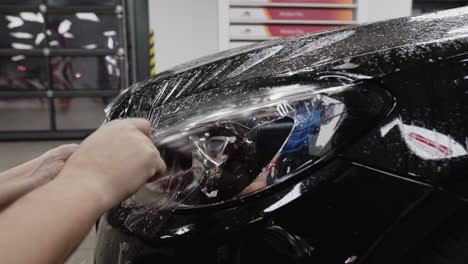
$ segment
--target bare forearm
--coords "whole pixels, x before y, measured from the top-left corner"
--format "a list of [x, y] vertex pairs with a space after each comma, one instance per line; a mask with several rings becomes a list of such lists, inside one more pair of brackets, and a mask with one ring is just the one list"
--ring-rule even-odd
[[0, 172], [0, 212], [7, 206], [22, 196], [39, 186], [40, 179], [37, 177], [32, 177], [32, 175], [36, 169], [40, 166], [42, 160], [39, 156], [38, 158], [32, 160], [15, 167], [3, 172]]
[[31, 173], [40, 165], [43, 160], [43, 158], [42, 157], [38, 157], [34, 159], [2, 172], [0, 172], [0, 183], [10, 180], [14, 178], [19, 178], [17, 177], [24, 178], [30, 176]]
[[37, 158], [1, 173], [0, 174], [0, 211], [14, 201], [33, 190], [55, 178], [55, 177], [62, 169], [69, 156], [76, 150], [77, 145], [64, 145], [49, 151]]
[[[158, 173], [164, 173], [166, 166], [151, 139], [151, 126], [149, 122], [142, 119], [115, 120], [107, 123], [86, 139], [74, 153], [70, 156], [57, 178], [27, 194], [19, 199], [0, 213], [0, 254], [2, 263], [63, 263], [73, 250], [84, 237], [100, 215], [134, 193], [149, 179]], [[38, 170], [39, 175], [46, 179], [52, 169], [61, 167], [55, 167], [44, 169], [44, 174]]]
[[24, 179], [11, 179], [8, 181], [0, 183], [0, 212], [9, 205], [27, 193], [35, 189], [38, 185], [37, 178], [31, 177]]
[[70, 182], [67, 177], [60, 177], [55, 180], [33, 191], [21, 198], [0, 214], [0, 254], [4, 263], [63, 263], [66, 259], [85, 236], [97, 219], [104, 211], [102, 207], [99, 195], [94, 187], [84, 185], [78, 182]]

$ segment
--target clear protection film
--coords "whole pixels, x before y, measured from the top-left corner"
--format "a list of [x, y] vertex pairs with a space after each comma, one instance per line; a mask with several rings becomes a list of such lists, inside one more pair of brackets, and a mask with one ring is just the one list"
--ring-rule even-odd
[[168, 167], [167, 173], [148, 183], [137, 193], [121, 205], [131, 211], [125, 217], [125, 226], [130, 230], [137, 226], [143, 225], [153, 230], [164, 222], [174, 209], [180, 207], [197, 207], [215, 204], [235, 199], [253, 193], [278, 182], [297, 171], [312, 164], [330, 151], [335, 133], [346, 116], [346, 106], [337, 94], [353, 88], [351, 84], [323, 89], [313, 86], [292, 85], [270, 89], [266, 92], [232, 99], [223, 105], [212, 103], [195, 111], [166, 116], [167, 106], [152, 109], [153, 123], [153, 139]]
[[[110, 211], [107, 218], [112, 226], [145, 238], [167, 233], [178, 235], [197, 231], [195, 223], [188, 221], [186, 215], [194, 213], [195, 217], [205, 217], [196, 210], [201, 207], [222, 208], [215, 206], [226, 202], [226, 207], [252, 201], [247, 196], [264, 197], [268, 188], [294, 176], [337, 153], [345, 155], [345, 147], [355, 144], [393, 110], [399, 107], [396, 103], [399, 93], [393, 94], [381, 82], [381, 77], [405, 73], [408, 67], [439, 63], [441, 58], [453, 56], [466, 51], [468, 7], [411, 18], [405, 18], [360, 26], [337, 29], [287, 38], [282, 38], [225, 51], [178, 66], [126, 89], [106, 111], [108, 120], [133, 117], [147, 118], [152, 125], [153, 139], [168, 167], [168, 171], [147, 184], [120, 206]], [[402, 166], [407, 173], [406, 156], [392, 155], [392, 149], [399, 150], [393, 140], [381, 141], [375, 140], [390, 134], [394, 126], [401, 130], [406, 146], [420, 157], [431, 160], [462, 155], [463, 151], [450, 152], [436, 144], [444, 134], [422, 130], [410, 123], [412, 116], [407, 110], [418, 107], [405, 97], [402, 101], [410, 105], [401, 111], [407, 114], [407, 118], [398, 117], [382, 128], [381, 135], [372, 138], [371, 144], [387, 144], [388, 158], [395, 158], [395, 166]], [[367, 148], [362, 148], [363, 158], [372, 159], [372, 152]], [[407, 85], [408, 89], [419, 89], [420, 83], [413, 85], [398, 82], [398, 86]], [[454, 144], [451, 138], [446, 136], [444, 145]], [[280, 199], [273, 208], [279, 208], [283, 203]], [[239, 203], [228, 203], [239, 199]], [[428, 94], [425, 89], [420, 94]]]

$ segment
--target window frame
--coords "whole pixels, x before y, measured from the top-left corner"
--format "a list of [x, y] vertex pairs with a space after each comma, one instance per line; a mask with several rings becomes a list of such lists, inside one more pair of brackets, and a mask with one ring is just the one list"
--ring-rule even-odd
[[[120, 91], [131, 84], [145, 79], [150, 76], [149, 55], [149, 29], [148, 4], [147, 0], [117, 0], [118, 5], [112, 6], [104, 5], [70, 6], [47, 6], [47, 0], [42, 0], [40, 5], [0, 5], [0, 14], [29, 11], [34, 12], [41, 12], [44, 17], [43, 32], [46, 33], [48, 26], [48, 15], [71, 14], [78, 12], [91, 12], [99, 14], [113, 15], [117, 16], [120, 47], [113, 49], [100, 48], [96, 49], [82, 49], [50, 48], [47, 33], [45, 47], [41, 49], [20, 50], [16, 49], [0, 49], [0, 56], [4, 57], [8, 56], [23, 55], [29, 57], [40, 57], [46, 59], [46, 90], [17, 91], [13, 90], [0, 91], [0, 99], [33, 99], [42, 98], [48, 101], [49, 125], [49, 130], [32, 131], [28, 130], [6, 131], [0, 132], [0, 141], [11, 140], [43, 140], [66, 139], [82, 139], [94, 131], [93, 129], [61, 130], [57, 128], [57, 112], [54, 101], [60, 98], [112, 98], [118, 95]], [[51, 59], [56, 56], [77, 57], [116, 56], [120, 59], [121, 76], [119, 89], [93, 89], [57, 90], [53, 89], [51, 66]]]

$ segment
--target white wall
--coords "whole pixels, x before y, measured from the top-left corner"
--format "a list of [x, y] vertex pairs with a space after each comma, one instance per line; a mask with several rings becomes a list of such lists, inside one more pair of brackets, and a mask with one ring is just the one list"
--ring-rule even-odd
[[214, 53], [218, 51], [218, 17], [217, 0], [149, 0], [149, 5], [150, 27], [154, 29], [155, 33], [155, 41], [156, 71], [160, 72], [184, 62], [206, 55]]
[[[228, 38], [228, 21], [226, 18], [222, 19], [218, 19], [218, 14], [222, 13], [224, 17], [227, 16], [228, 0], [149, 0], [149, 5], [150, 27], [155, 30], [156, 71], [160, 72], [177, 65], [199, 57], [214, 53], [220, 50], [219, 44], [229, 43], [227, 40], [223, 42], [217, 37]], [[357, 0], [359, 5], [358, 20], [359, 23], [365, 23], [411, 15], [412, 4], [412, 0]], [[218, 7], [226, 9], [226, 12], [219, 12]], [[226, 32], [226, 35], [221, 35], [220, 33]]]
[[408, 16], [410, 16], [412, 12], [412, 0], [357, 0], [359, 5], [358, 12], [358, 23], [364, 23], [373, 22], [383, 20]]

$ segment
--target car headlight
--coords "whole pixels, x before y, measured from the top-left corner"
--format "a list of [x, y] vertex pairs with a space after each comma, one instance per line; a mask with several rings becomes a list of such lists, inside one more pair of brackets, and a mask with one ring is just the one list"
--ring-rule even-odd
[[161, 98], [135, 100], [132, 96], [127, 97], [125, 107], [111, 106], [108, 110], [108, 119], [138, 116], [148, 118], [153, 123], [153, 138], [169, 168], [166, 174], [147, 184], [137, 193], [121, 205], [126, 211], [122, 216], [126, 227], [131, 231], [143, 221], [147, 221], [152, 212], [159, 211], [159, 219], [152, 219], [148, 224], [154, 229], [163, 223], [174, 209], [188, 207], [203, 207], [239, 199], [281, 182], [300, 171], [308, 169], [320, 160], [328, 157], [384, 112], [385, 96], [379, 88], [369, 89], [341, 79], [338, 81], [318, 82], [314, 84], [300, 84], [259, 88], [247, 92], [240, 88], [230, 94], [218, 94], [215, 90], [154, 106]]

